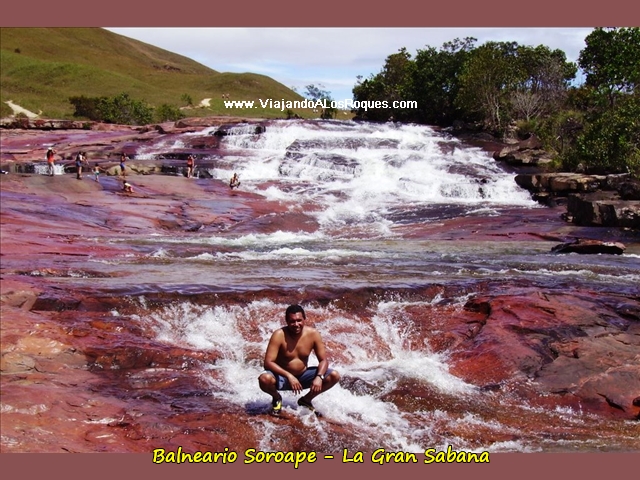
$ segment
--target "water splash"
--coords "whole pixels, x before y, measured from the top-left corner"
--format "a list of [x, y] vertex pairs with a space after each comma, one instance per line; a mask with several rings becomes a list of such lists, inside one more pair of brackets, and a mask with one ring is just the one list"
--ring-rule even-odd
[[[34, 164], [34, 173], [40, 175], [50, 175], [49, 165], [45, 163], [39, 164]], [[54, 164], [54, 175], [64, 175], [65, 173], [64, 169], [64, 165], [58, 164]]]
[[[333, 308], [308, 306], [307, 314], [324, 338], [330, 338], [334, 352], [332, 365], [346, 378], [364, 382], [372, 388], [371, 393], [365, 393], [338, 385], [314, 401], [318, 409], [324, 411], [327, 418], [355, 430], [363, 437], [390, 448], [418, 451], [426, 433], [421, 429], [415, 430], [415, 414], [401, 411], [396, 405], [381, 398], [400, 382], [420, 382], [431, 385], [449, 394], [471, 394], [473, 389], [447, 372], [443, 358], [429, 352], [421, 341], [416, 340], [410, 327], [398, 328], [398, 314], [410, 304], [393, 303], [381, 303], [371, 323], [349, 322], [349, 314]], [[159, 340], [171, 344], [216, 352], [220, 356], [215, 365], [209, 366], [203, 377], [211, 382], [213, 395], [244, 408], [268, 410], [270, 398], [258, 389], [257, 378], [262, 371], [262, 361], [267, 342], [273, 331], [282, 326], [281, 316], [286, 306], [263, 300], [244, 306], [224, 306], [204, 308], [188, 303], [177, 304], [147, 315], [144, 321], [152, 326]], [[304, 415], [298, 410], [295, 397], [285, 392], [283, 406], [287, 413]], [[272, 426], [268, 423], [260, 423], [256, 426], [265, 437]], [[370, 347], [378, 344], [387, 346], [386, 351]], [[314, 423], [313, 419], [303, 417], [304, 421]], [[312, 355], [310, 365], [318, 361]]]

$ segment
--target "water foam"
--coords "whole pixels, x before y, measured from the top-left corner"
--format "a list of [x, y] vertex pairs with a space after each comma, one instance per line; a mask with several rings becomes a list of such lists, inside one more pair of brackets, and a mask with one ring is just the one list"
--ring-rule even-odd
[[[325, 411], [328, 418], [356, 429], [366, 438], [372, 439], [388, 448], [420, 451], [425, 433], [412, 428], [414, 414], [400, 411], [396, 405], [380, 398], [401, 380], [411, 380], [430, 384], [449, 393], [458, 395], [472, 392], [470, 387], [448, 373], [442, 357], [429, 353], [425, 347], [417, 351], [408, 328], [400, 328], [394, 319], [408, 304], [394, 302], [380, 304], [371, 324], [359, 322], [348, 323], [348, 315], [333, 308], [307, 307], [307, 316], [318, 320], [314, 324], [326, 340], [330, 338], [333, 348], [342, 348], [347, 355], [341, 355], [332, 364], [344, 377], [358, 378], [377, 387], [377, 394], [351, 391], [338, 385], [314, 401], [318, 409]], [[243, 306], [200, 307], [186, 302], [172, 305], [159, 312], [152, 312], [144, 319], [155, 331], [158, 340], [171, 344], [216, 352], [220, 358], [204, 372], [203, 377], [211, 382], [214, 396], [249, 409], [267, 410], [270, 398], [258, 389], [257, 378], [261, 372], [264, 350], [272, 332], [282, 325], [281, 316], [286, 306], [263, 300]], [[299, 413], [294, 395], [285, 392], [283, 403], [285, 410], [292, 414]], [[387, 354], [382, 354], [370, 345], [382, 342], [389, 347]], [[268, 422], [256, 425], [265, 435], [270, 427]], [[310, 365], [318, 362], [312, 354]]]

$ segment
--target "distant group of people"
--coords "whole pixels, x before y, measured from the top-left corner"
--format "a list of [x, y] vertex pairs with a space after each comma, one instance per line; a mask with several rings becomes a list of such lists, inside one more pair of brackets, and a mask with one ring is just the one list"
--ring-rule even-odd
[[[130, 159], [123, 151], [120, 155], [119, 169], [120, 176], [123, 177], [123, 185], [122, 191], [126, 193], [134, 193], [133, 187], [124, 177], [126, 177], [126, 162]], [[89, 165], [85, 151], [80, 151], [76, 154], [75, 163], [77, 174], [76, 179], [82, 179], [83, 168]], [[53, 147], [49, 147], [46, 154], [48, 169], [48, 174], [53, 176], [55, 171], [55, 156], [57, 152]], [[193, 155], [187, 156], [187, 178], [193, 178], [195, 167], [195, 159]], [[235, 171], [229, 182], [230, 189], [238, 188], [241, 184], [238, 174]], [[95, 163], [93, 170], [94, 181], [100, 183], [100, 175], [105, 170], [101, 168], [98, 163]]]
[[[187, 168], [186, 173], [187, 178], [193, 178], [194, 174], [195, 166], [195, 159], [192, 154], [187, 157]], [[235, 172], [229, 182], [229, 186], [231, 189], [238, 188], [241, 183], [238, 174]]]

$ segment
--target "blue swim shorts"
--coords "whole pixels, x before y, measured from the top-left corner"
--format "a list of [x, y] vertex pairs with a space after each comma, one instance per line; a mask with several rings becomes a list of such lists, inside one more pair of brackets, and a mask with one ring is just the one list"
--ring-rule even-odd
[[[313, 381], [317, 374], [318, 367], [309, 367], [302, 375], [296, 377], [300, 382], [304, 390], [310, 388]], [[277, 386], [277, 390], [291, 390], [291, 386], [287, 378], [265, 369], [264, 373], [268, 373], [272, 375], [276, 378]], [[332, 368], [328, 368], [325, 374], [326, 377], [332, 372]]]

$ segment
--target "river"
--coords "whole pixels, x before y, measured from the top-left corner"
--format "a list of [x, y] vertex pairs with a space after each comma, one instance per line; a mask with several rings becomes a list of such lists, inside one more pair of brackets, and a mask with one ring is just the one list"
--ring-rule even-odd
[[[213, 135], [217, 127], [137, 144], [131, 162], [155, 161], [173, 154], [197, 153], [196, 179], [188, 180], [202, 189], [214, 182], [227, 182], [235, 171], [242, 181], [236, 195], [250, 195], [280, 209], [257, 216], [235, 207], [234, 196], [195, 199], [191, 204], [234, 219], [225, 225], [205, 222], [189, 231], [115, 229], [85, 238], [86, 243], [127, 250], [126, 254], [66, 257], [48, 265], [70, 274], [44, 281], [101, 298], [123, 295], [128, 301], [108, 313], [111, 318], [124, 316], [139, 327], [140, 335], [166, 346], [213, 353], [216, 361], [193, 364], [190, 374], [209, 386], [208, 399], [220, 411], [245, 412], [260, 450], [313, 448], [320, 451], [364, 450], [423, 451], [427, 447], [481, 452], [624, 451], [639, 450], [637, 421], [607, 419], [541, 395], [534, 402], [518, 393], [535, 378], [518, 375], [499, 385], [472, 383], [451, 372], [451, 351], [439, 345], [445, 318], [463, 315], [467, 301], [486, 292], [592, 292], [638, 299], [640, 255], [636, 244], [624, 255], [558, 255], [550, 252], [554, 242], [544, 223], [551, 215], [513, 182], [513, 175], [480, 149], [466, 145], [447, 134], [425, 126], [344, 122], [270, 121], [262, 134], [256, 135], [252, 126], [230, 128], [215, 151], [191, 150], [189, 146]], [[284, 410], [311, 433], [287, 443], [297, 425], [261, 414], [269, 409], [269, 398], [256, 387], [269, 335], [283, 324], [283, 313], [288, 303], [303, 303], [310, 323], [322, 333], [332, 366], [343, 375], [340, 384], [314, 401], [324, 420], [298, 410], [294, 394], [284, 394]], [[130, 385], [160, 374], [156, 367], [128, 372]], [[189, 399], [174, 397], [171, 403], [189, 411]], [[89, 278], [81, 272], [99, 272]], [[171, 301], [157, 301], [166, 294]]]

